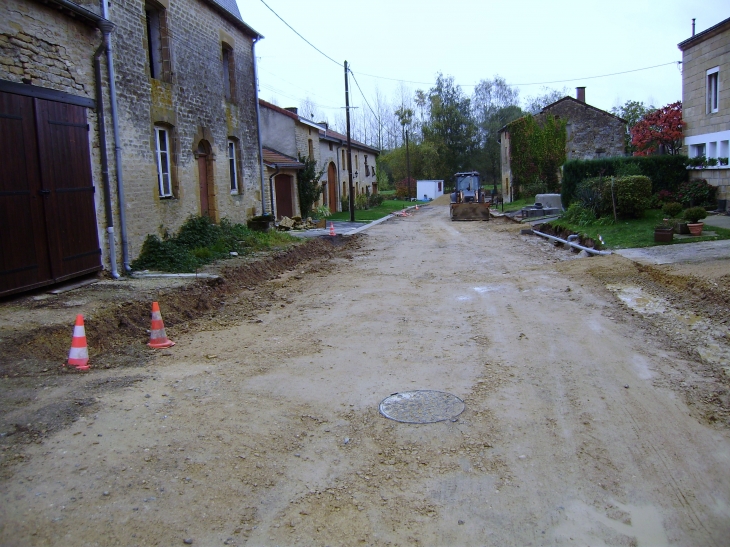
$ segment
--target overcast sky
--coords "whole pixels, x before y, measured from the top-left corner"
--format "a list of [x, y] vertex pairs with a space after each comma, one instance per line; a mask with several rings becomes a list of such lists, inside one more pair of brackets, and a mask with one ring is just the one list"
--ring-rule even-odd
[[[325, 57], [296, 35], [260, 0], [237, 0], [243, 20], [266, 38], [255, 46], [259, 64], [260, 97], [284, 107], [298, 106], [308, 97], [332, 123], [344, 110], [344, 74], [342, 63], [347, 59], [365, 96], [372, 106], [376, 90], [393, 103], [403, 86], [411, 96], [417, 89], [429, 90], [439, 72], [452, 77], [469, 96], [475, 83], [498, 75], [519, 88], [521, 99], [545, 93], [545, 88], [562, 89], [566, 86], [573, 97], [577, 86], [585, 86], [587, 103], [606, 110], [629, 99], [659, 106], [681, 99], [681, 54], [676, 45], [691, 36], [691, 19], [696, 17], [696, 32], [701, 32], [730, 16], [728, 0], [616, 0], [601, 3], [588, 0], [444, 0], [371, 0], [350, 3], [339, 0], [264, 0], [270, 8], [333, 61]], [[351, 78], [351, 104], [367, 109], [360, 92]], [[656, 66], [664, 66], [612, 76], [600, 76]]]

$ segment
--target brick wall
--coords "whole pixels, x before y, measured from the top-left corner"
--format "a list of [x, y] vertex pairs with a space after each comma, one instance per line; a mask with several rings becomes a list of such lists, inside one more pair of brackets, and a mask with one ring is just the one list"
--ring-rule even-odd
[[[179, 0], [169, 3], [161, 38], [169, 47], [169, 76], [166, 69], [156, 78], [152, 78], [148, 61], [146, 23], [143, 0], [129, 0], [111, 4], [110, 18], [117, 26], [113, 41], [123, 154], [123, 166], [130, 255], [135, 258], [147, 234], [176, 231], [189, 215], [200, 214], [200, 201], [197, 153], [201, 141], [207, 141], [212, 153], [209, 157], [210, 211], [214, 219], [227, 218], [234, 222], [243, 222], [255, 212], [261, 213], [260, 175], [256, 121], [252, 49], [252, 39], [201, 0]], [[155, 124], [162, 124], [170, 130], [175, 194], [173, 199], [161, 199], [158, 192], [154, 132]], [[231, 136], [238, 145], [239, 194], [231, 194], [226, 143]], [[233, 60], [228, 64], [235, 69], [235, 84], [231, 100], [226, 101], [222, 51], [224, 42], [232, 48]]]

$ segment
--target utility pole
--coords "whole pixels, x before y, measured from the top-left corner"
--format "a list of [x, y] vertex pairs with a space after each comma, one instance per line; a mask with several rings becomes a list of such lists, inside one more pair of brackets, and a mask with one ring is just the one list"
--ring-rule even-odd
[[347, 144], [347, 163], [349, 187], [349, 199], [350, 221], [355, 223], [355, 204], [353, 192], [352, 160], [351, 147], [350, 120], [348, 69], [348, 64], [346, 60], [344, 63], [345, 79], [346, 116]]
[[409, 146], [408, 133], [408, 129], [406, 126], [405, 132], [406, 148], [407, 170], [407, 178], [408, 184], [409, 198], [416, 194], [414, 192], [412, 195], [411, 188], [410, 162], [409, 155]]

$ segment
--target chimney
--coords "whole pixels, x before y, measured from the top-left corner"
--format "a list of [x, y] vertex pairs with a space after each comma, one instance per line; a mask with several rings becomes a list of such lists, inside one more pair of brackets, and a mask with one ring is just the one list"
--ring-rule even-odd
[[694, 38], [695, 34], [695, 18], [692, 18], [692, 35]]
[[585, 103], [585, 87], [576, 87], [576, 99], [580, 102]]
[[296, 107], [287, 107], [284, 109], [293, 113], [298, 115], [298, 108]]

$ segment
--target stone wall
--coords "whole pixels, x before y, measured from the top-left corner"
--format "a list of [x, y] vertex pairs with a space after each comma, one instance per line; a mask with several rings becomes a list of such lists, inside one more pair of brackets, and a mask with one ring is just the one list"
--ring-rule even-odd
[[[620, 156], [624, 156], [624, 143], [625, 123], [616, 117], [606, 112], [571, 98], [566, 98], [546, 108], [543, 112], [568, 120], [566, 129], [567, 133], [566, 151], [567, 159], [593, 159]], [[545, 114], [541, 114], [536, 116], [537, 120]]]
[[[102, 35], [97, 29], [51, 7], [38, 2], [26, 0], [4, 0], [2, 16], [0, 20], [0, 79], [55, 90], [90, 99], [95, 99], [95, 87], [93, 61], [94, 52], [102, 42]], [[95, 207], [103, 264], [108, 264], [108, 246], [104, 243], [106, 222], [104, 208], [104, 198], [100, 162], [96, 111], [87, 108], [92, 169], [92, 180], [95, 187]], [[111, 146], [108, 153], [114, 154]]]
[[[137, 255], [147, 234], [176, 231], [189, 215], [200, 214], [200, 201], [197, 153], [201, 141], [207, 141], [212, 153], [208, 166], [212, 173], [209, 177], [211, 213], [214, 219], [227, 218], [233, 222], [243, 222], [261, 208], [259, 156], [256, 123], [252, 38], [201, 0], [178, 0], [169, 4], [162, 33], [163, 46], [169, 46], [169, 74], [161, 73], [157, 79], [150, 76], [144, 0], [129, 0], [111, 4], [110, 18], [117, 26], [113, 39], [122, 146], [127, 225], [131, 258]], [[155, 124], [167, 128], [171, 134], [173, 198], [160, 199], [158, 189], [155, 144]], [[226, 100], [222, 52], [224, 43], [232, 47], [235, 86], [230, 100]], [[239, 193], [231, 194], [227, 146], [230, 137], [238, 147]]]

